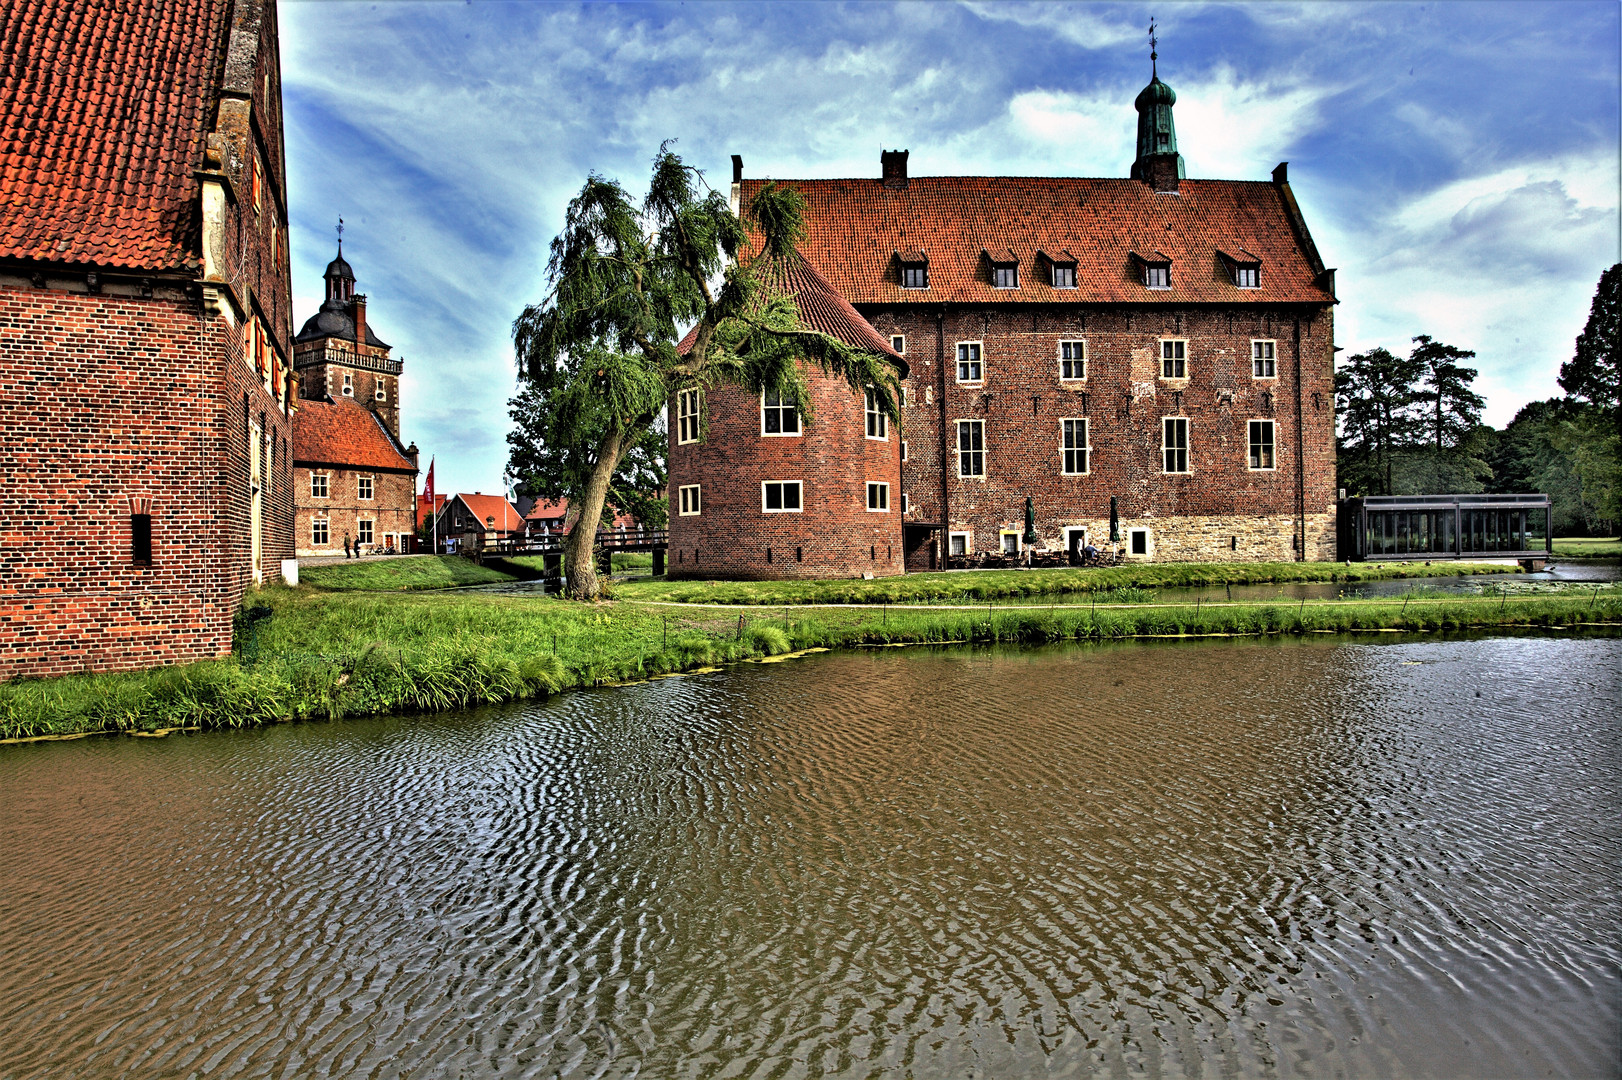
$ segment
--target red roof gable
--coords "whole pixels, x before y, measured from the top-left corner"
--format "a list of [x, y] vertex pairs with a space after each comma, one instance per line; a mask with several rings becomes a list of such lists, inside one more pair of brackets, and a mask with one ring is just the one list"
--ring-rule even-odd
[[500, 532], [511, 532], [521, 530], [523, 526], [521, 517], [514, 506], [504, 497], [478, 494], [459, 494], [454, 497], [461, 500], [473, 514], [481, 525], [490, 519], [494, 519], [493, 530]]
[[6, 61], [0, 68], [0, 206], [0, 257], [161, 270], [184, 270], [194, 264], [200, 244], [195, 169], [201, 166], [202, 147], [222, 77], [230, 0], [107, 3], [100, 0], [9, 0], [0, 6], [0, 38]]
[[417, 469], [401, 451], [376, 415], [353, 401], [327, 402], [307, 399], [300, 402], [293, 419], [293, 455], [295, 464], [322, 464], [343, 467], [356, 467], [416, 473]]
[[[1334, 296], [1316, 280], [1320, 270], [1296, 233], [1284, 186], [1266, 181], [1182, 180], [1177, 193], [1157, 193], [1138, 180], [1097, 178], [914, 177], [905, 188], [887, 188], [877, 179], [777, 181], [798, 190], [806, 199], [807, 236], [800, 249], [841, 296], [852, 304], [966, 302], [1331, 303]], [[1217, 252], [1241, 249], [1261, 259], [1260, 289], [1241, 289], [1234, 285]], [[1133, 252], [1160, 252], [1171, 261], [1171, 289], [1147, 290], [1132, 263]], [[1075, 253], [1077, 289], [1053, 289], [1037, 251]], [[903, 289], [897, 253], [927, 252], [928, 289]], [[988, 253], [1019, 260], [1019, 289], [998, 289], [992, 286]], [[766, 181], [745, 180], [741, 201], [746, 205]]]

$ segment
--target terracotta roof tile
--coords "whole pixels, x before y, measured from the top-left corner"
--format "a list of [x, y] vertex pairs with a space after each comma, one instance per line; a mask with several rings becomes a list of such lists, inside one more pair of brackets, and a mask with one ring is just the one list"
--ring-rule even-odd
[[0, 256], [158, 270], [184, 270], [194, 261], [199, 244], [196, 169], [221, 78], [230, 0], [170, 0], [162, 4], [133, 0], [7, 0], [0, 8], [0, 171]]
[[321, 464], [345, 467], [359, 467], [416, 473], [416, 468], [400, 450], [377, 416], [357, 403], [347, 400], [331, 402], [309, 399], [300, 402], [293, 419], [293, 456], [296, 464]]
[[494, 518], [494, 531], [506, 533], [523, 529], [522, 519], [517, 510], [504, 496], [459, 493], [454, 498], [461, 500], [481, 523]]
[[[1139, 180], [1108, 178], [913, 177], [903, 189], [885, 188], [878, 179], [785, 180], [806, 198], [807, 237], [800, 249], [841, 296], [852, 304], [968, 302], [1102, 303], [1222, 303], [1333, 302], [1295, 235], [1281, 189], [1269, 181], [1183, 180], [1176, 194], [1157, 194]], [[1232, 283], [1217, 252], [1240, 247], [1257, 254], [1262, 264], [1260, 289], [1240, 289]], [[1053, 289], [1035, 263], [1037, 251], [1076, 253], [1077, 289]], [[1132, 252], [1160, 252], [1173, 263], [1171, 289], [1145, 289], [1130, 260]], [[1012, 248], [1021, 263], [1019, 290], [994, 289], [981, 254]], [[897, 261], [912, 261], [921, 250], [928, 253], [929, 289], [902, 289]], [[746, 205], [765, 181], [745, 180], [741, 199]]]

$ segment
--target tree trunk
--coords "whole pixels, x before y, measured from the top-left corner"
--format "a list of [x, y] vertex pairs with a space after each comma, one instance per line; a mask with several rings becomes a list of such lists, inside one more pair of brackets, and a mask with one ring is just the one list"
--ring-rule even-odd
[[580, 513], [564, 544], [565, 571], [567, 579], [566, 593], [571, 600], [595, 600], [600, 596], [601, 589], [593, 557], [593, 551], [607, 491], [625, 442], [625, 434], [616, 427], [607, 436], [599, 449], [599, 455], [580, 502]]

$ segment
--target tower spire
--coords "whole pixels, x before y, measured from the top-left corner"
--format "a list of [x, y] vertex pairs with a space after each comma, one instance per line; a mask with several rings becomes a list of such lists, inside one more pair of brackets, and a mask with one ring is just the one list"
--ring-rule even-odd
[[1136, 157], [1130, 176], [1150, 183], [1156, 191], [1177, 191], [1179, 180], [1185, 176], [1183, 160], [1177, 148], [1173, 111], [1176, 95], [1172, 88], [1158, 78], [1158, 23], [1152, 18], [1148, 34], [1151, 47], [1152, 80], [1137, 96], [1134, 105], [1138, 113]]

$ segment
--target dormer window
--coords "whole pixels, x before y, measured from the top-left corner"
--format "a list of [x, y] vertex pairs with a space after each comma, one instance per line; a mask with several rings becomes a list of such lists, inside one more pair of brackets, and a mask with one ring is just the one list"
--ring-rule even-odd
[[1139, 268], [1140, 279], [1144, 286], [1151, 289], [1169, 289], [1171, 285], [1170, 275], [1171, 267], [1171, 258], [1156, 250], [1149, 253], [1132, 252], [1132, 258]]
[[1224, 264], [1234, 285], [1240, 288], [1251, 289], [1260, 288], [1260, 258], [1240, 246], [1229, 250], [1222, 250], [1218, 253]]
[[928, 289], [928, 260], [924, 252], [920, 250], [898, 251], [894, 253], [900, 265], [902, 287], [908, 289]]
[[991, 265], [991, 278], [993, 286], [998, 289], [1019, 289], [1018, 256], [1009, 249], [988, 250], [982, 248], [982, 254]]
[[1050, 285], [1056, 289], [1075, 289], [1077, 285], [1077, 257], [1066, 249], [1051, 253], [1039, 250], [1037, 254], [1039, 267], [1044, 261], [1048, 267]]
[[1064, 265], [1055, 264], [1052, 268], [1052, 286], [1057, 289], [1076, 289], [1076, 268], [1074, 264]]

